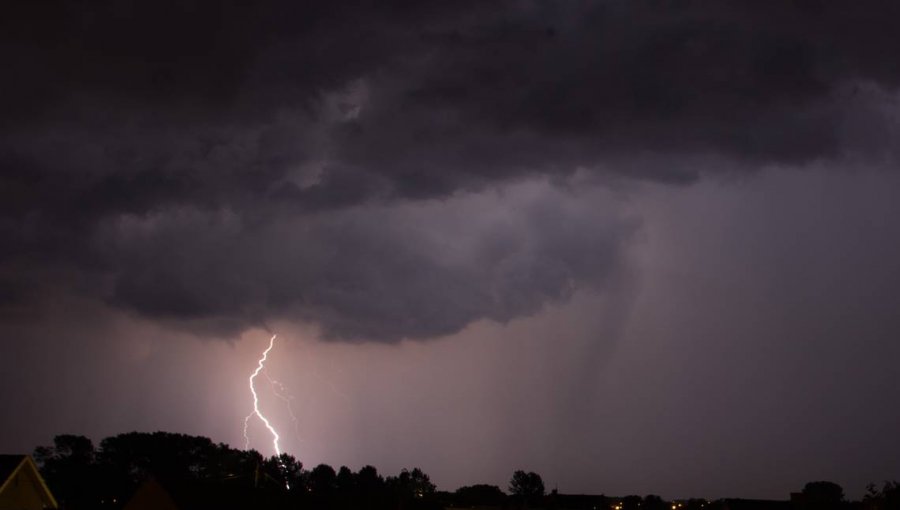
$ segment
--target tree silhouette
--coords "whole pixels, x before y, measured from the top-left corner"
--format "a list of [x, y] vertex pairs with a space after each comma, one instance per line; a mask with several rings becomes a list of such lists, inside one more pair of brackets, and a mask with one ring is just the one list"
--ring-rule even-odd
[[262, 462], [261, 467], [263, 473], [268, 481], [274, 482], [279, 487], [284, 487], [294, 491], [302, 489], [305, 486], [302, 465], [295, 457], [286, 453], [283, 453], [278, 456], [273, 456], [266, 459]]
[[827, 481], [807, 482], [802, 492], [804, 506], [808, 509], [813, 510], [833, 510], [841, 507], [844, 501], [844, 495], [843, 490], [840, 485]]
[[411, 471], [404, 468], [398, 476], [392, 479], [393, 484], [403, 495], [420, 499], [434, 494], [436, 488], [434, 484], [430, 482], [430, 477], [419, 468], [415, 468]]
[[59, 435], [54, 438], [53, 447], [37, 447], [34, 452], [34, 458], [39, 466], [46, 481], [53, 489], [54, 494], [64, 505], [72, 507], [83, 507], [101, 499], [100, 477], [95, 464], [95, 450], [92, 442], [88, 437], [73, 435]]
[[487, 506], [502, 506], [506, 499], [506, 495], [499, 487], [492, 485], [479, 484], [475, 485], [460, 487], [454, 494], [454, 498], [455, 506], [462, 507]]
[[328, 496], [337, 490], [337, 474], [331, 466], [326, 464], [319, 464], [308, 474], [308, 488], [315, 496]]
[[661, 497], [657, 495], [650, 494], [643, 497], [642, 508], [644, 510], [667, 510], [667, 504]]
[[865, 495], [862, 502], [862, 506], [867, 510], [900, 510], [900, 483], [895, 481], [891, 482], [885, 482], [881, 490], [877, 489], [875, 484], [869, 484]]
[[708, 503], [706, 500], [697, 498], [692, 498], [687, 501], [684, 510], [700, 510], [706, 508]]
[[[51, 446], [40, 446], [34, 450], [34, 456], [45, 479], [66, 510], [83, 510], [103, 508], [120, 508], [142, 482], [151, 477], [174, 493], [180, 491], [218, 495], [217, 501], [257, 502], [260, 508], [303, 508], [309, 510], [437, 510], [448, 505], [458, 507], [534, 507], [603, 510], [608, 508], [608, 500], [602, 496], [568, 495], [555, 494], [546, 498], [543, 479], [536, 472], [514, 471], [509, 483], [510, 498], [496, 485], [476, 485], [459, 488], [454, 494], [438, 493], [429, 476], [421, 468], [404, 469], [396, 476], [382, 477], [374, 466], [366, 465], [355, 473], [343, 465], [337, 472], [326, 463], [304, 472], [302, 463], [289, 454], [264, 458], [259, 452], [238, 450], [203, 437], [162, 432], [148, 433], [132, 432], [104, 438], [97, 448], [86, 436], [57, 435]], [[841, 510], [852, 507], [845, 501], [842, 486], [825, 480], [805, 484], [795, 510]], [[900, 482], [886, 482], [881, 489], [871, 484], [863, 500], [852, 505], [855, 510], [900, 510]], [[669, 505], [661, 497], [651, 494], [644, 497], [626, 496], [613, 506], [616, 510], [669, 510]], [[725, 507], [742, 500], [722, 500], [711, 505], [706, 500], [696, 499], [687, 502], [682, 510], [706, 510]]]
[[370, 465], [366, 465], [359, 470], [356, 476], [356, 487], [364, 493], [377, 492], [384, 484], [384, 480], [378, 473], [376, 468]]
[[355, 490], [355, 477], [351, 470], [346, 466], [341, 466], [337, 474], [336, 481], [338, 491], [342, 493], [349, 494]]
[[282, 488], [285, 480], [296, 482], [303, 466], [289, 455], [265, 460], [258, 452], [235, 450], [223, 444], [215, 444], [209, 438], [162, 432], [148, 433], [131, 432], [106, 438], [101, 441], [99, 448], [94, 448], [90, 440], [82, 436], [61, 435], [54, 438], [54, 445], [49, 447], [42, 446], [35, 449], [34, 456], [52, 491], [71, 509], [94, 508], [101, 504], [121, 503], [132, 494], [139, 484], [151, 476], [163, 483], [233, 480], [232, 484], [253, 485], [254, 479], [271, 478]]
[[527, 504], [533, 504], [539, 501], [545, 495], [545, 487], [541, 477], [535, 472], [526, 472], [518, 470], [514, 472], [509, 484], [509, 490], [511, 494], [522, 500]]
[[403, 510], [416, 509], [428, 509], [438, 507], [434, 497], [436, 486], [430, 481], [430, 477], [417, 467], [412, 470], [403, 469], [396, 477], [388, 477], [385, 481], [386, 488], [390, 496], [390, 507]]
[[382, 508], [385, 504], [387, 497], [384, 480], [378, 473], [376, 468], [370, 465], [366, 465], [357, 472], [354, 478], [353, 506], [357, 508]]
[[642, 497], [635, 495], [630, 495], [622, 498], [622, 504], [623, 510], [637, 510], [641, 507], [642, 501]]
[[199, 493], [218, 502], [236, 503], [241, 508], [245, 501], [259, 503], [259, 508], [304, 508], [312, 510], [436, 510], [442, 507], [436, 496], [436, 488], [426, 473], [419, 468], [403, 469], [398, 475], [384, 479], [373, 466], [365, 466], [355, 473], [343, 465], [337, 473], [328, 464], [321, 464], [309, 471], [304, 471], [302, 463], [288, 453], [265, 458], [259, 452], [234, 449], [206, 438], [162, 432], [148, 433], [132, 432], [104, 438], [97, 449], [87, 437], [67, 435], [56, 436], [53, 445], [35, 448], [34, 456], [51, 489], [65, 505], [66, 510], [95, 510], [99, 508], [120, 508], [149, 477], [174, 494], [196, 501]]

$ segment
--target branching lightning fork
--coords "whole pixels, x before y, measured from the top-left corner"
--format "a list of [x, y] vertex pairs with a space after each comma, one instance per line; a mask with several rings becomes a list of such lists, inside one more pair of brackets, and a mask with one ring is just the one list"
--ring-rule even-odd
[[253, 411], [245, 417], [243, 430], [245, 442], [245, 449], [249, 449], [249, 438], [248, 431], [249, 421], [254, 415], [258, 417], [269, 431], [273, 437], [273, 446], [277, 456], [281, 456], [281, 451], [279, 445], [280, 436], [265, 416], [260, 412], [258, 395], [255, 388], [254, 382], [257, 376], [262, 372], [269, 353], [272, 349], [277, 335], [272, 335], [268, 348], [264, 350], [256, 368], [249, 378], [249, 385], [253, 400]]
[[270, 388], [273, 395], [284, 402], [288, 413], [293, 425], [295, 438], [300, 442], [299, 427], [299, 423], [298, 418], [293, 409], [294, 396], [290, 394], [284, 384], [270, 376], [265, 368], [262, 372], [270, 384]]
[[[261, 357], [258, 361], [257, 367], [248, 379], [249, 383], [249, 387], [253, 398], [253, 411], [245, 417], [244, 422], [243, 431], [245, 442], [245, 449], [249, 449], [249, 436], [248, 431], [249, 421], [254, 415], [258, 417], [269, 431], [273, 438], [273, 445], [279, 465], [283, 473], [287, 470], [281, 458], [282, 453], [279, 444], [280, 436], [267, 418], [260, 412], [258, 395], [254, 383], [257, 376], [262, 372], [267, 379], [272, 380], [265, 370], [265, 363], [268, 357], [269, 352], [273, 349], [275, 340], [277, 335], [273, 335], [270, 339], [269, 345], [263, 352]], [[290, 484], [286, 479], [285, 484], [286, 489], [290, 490]], [[292, 418], [294, 416], [291, 409]], [[282, 398], [281, 395], [276, 395]]]

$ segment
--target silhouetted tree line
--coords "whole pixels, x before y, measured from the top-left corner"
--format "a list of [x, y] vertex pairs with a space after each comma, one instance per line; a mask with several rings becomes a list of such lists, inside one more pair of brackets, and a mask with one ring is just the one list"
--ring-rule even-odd
[[875, 484], [871, 484], [867, 487], [867, 491], [862, 501], [863, 510], [900, 510], [900, 483], [894, 481], [884, 483], [881, 489], [878, 489]]
[[302, 508], [328, 510], [359, 509], [366, 510], [435, 510], [442, 507], [435, 497], [435, 487], [428, 475], [418, 468], [403, 470], [396, 476], [382, 477], [373, 466], [366, 466], [354, 472], [344, 465], [337, 471], [324, 463], [306, 471], [300, 461], [288, 454], [266, 458], [256, 451], [238, 450], [206, 438], [164, 432], [146, 433], [131, 432], [103, 439], [97, 449], [89, 438], [64, 434], [55, 437], [53, 446], [37, 447], [34, 456], [46, 481], [64, 508], [74, 510], [122, 507], [142, 482], [151, 477], [165, 487], [183, 487], [188, 484], [206, 487], [219, 486], [233, 493], [236, 487], [247, 488], [243, 493], [267, 494], [266, 501], [277, 501], [278, 508]]
[[769, 501], [734, 499], [711, 501], [700, 499], [666, 501], [657, 495], [614, 497], [547, 493], [542, 478], [535, 472], [515, 471], [509, 483], [508, 494], [496, 486], [481, 484], [462, 487], [454, 492], [438, 492], [427, 474], [418, 468], [402, 470], [398, 475], [384, 477], [372, 466], [365, 466], [355, 472], [343, 465], [337, 470], [325, 463], [308, 470], [292, 455], [265, 457], [253, 450], [239, 450], [203, 437], [163, 432], [147, 433], [132, 432], [103, 439], [97, 448], [87, 437], [72, 435], [55, 436], [53, 445], [35, 448], [34, 456], [48, 484], [65, 510], [121, 509], [142, 482], [152, 478], [165, 487], [188, 487], [208, 489], [233, 500], [232, 508], [263, 508], [325, 510], [434, 510], [449, 508], [479, 508], [571, 510], [900, 510], [900, 483], [886, 481], [881, 488], [871, 485], [862, 501], [847, 502], [840, 485], [823, 481], [807, 483], [802, 492], [791, 494], [791, 501]]

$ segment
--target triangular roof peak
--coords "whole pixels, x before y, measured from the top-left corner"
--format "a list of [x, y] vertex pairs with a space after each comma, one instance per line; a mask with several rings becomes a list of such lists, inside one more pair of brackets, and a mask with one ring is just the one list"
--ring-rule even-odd
[[35, 485], [42, 498], [52, 508], [57, 508], [58, 504], [40, 473], [33, 459], [28, 455], [0, 455], [0, 495], [10, 485], [13, 479], [19, 474], [25, 474], [36, 482]]

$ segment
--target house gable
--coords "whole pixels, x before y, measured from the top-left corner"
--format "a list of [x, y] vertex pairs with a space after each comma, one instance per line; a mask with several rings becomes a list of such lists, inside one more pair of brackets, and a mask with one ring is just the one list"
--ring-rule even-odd
[[54, 509], [58, 508], [58, 504], [44, 481], [31, 457], [26, 455], [0, 455], [0, 506], [0, 510], [15, 509], [33, 510]]
[[123, 510], [178, 510], [178, 506], [174, 501], [168, 491], [161, 486], [155, 479], [151, 478], [140, 485], [133, 497], [128, 501]]

